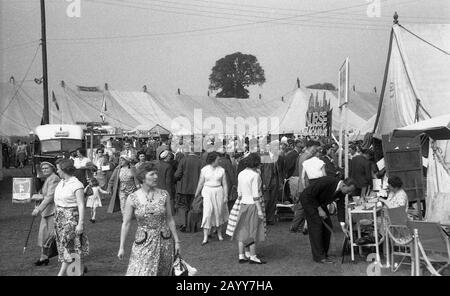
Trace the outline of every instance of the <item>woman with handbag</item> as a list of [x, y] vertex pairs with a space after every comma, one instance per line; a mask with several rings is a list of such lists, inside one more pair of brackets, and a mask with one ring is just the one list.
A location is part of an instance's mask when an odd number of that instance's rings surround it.
[[55, 189], [54, 200], [56, 206], [55, 217], [56, 240], [58, 251], [58, 259], [62, 264], [58, 276], [63, 276], [66, 274], [69, 264], [73, 262], [73, 253], [80, 257], [79, 266], [79, 270], [86, 272], [81, 261], [89, 252], [89, 244], [88, 239], [84, 231], [84, 215], [85, 211], [84, 192], [84, 186], [74, 175], [76, 170], [71, 160], [67, 159], [59, 159], [57, 162], [57, 172], [61, 179]]
[[[239, 256], [239, 263], [263, 264], [267, 263], [256, 256], [256, 243], [265, 240], [265, 225], [264, 202], [262, 198], [262, 189], [261, 191], [262, 182], [259, 171], [259, 167], [261, 163], [260, 156], [256, 153], [251, 153], [247, 156], [245, 164], [246, 168], [239, 173], [238, 178], [238, 199], [234, 205], [228, 221], [227, 235], [231, 235], [232, 240], [238, 240]], [[244, 250], [249, 248], [249, 252]]]
[[35, 266], [48, 265], [49, 261], [48, 255], [44, 247], [46, 242], [53, 234], [55, 230], [54, 223], [55, 225], [54, 218], [55, 210], [54, 197], [55, 189], [60, 180], [60, 179], [56, 174], [54, 165], [48, 162], [42, 162], [40, 165], [41, 170], [45, 178], [46, 178], [41, 190], [42, 194], [41, 197], [42, 197], [40, 205], [33, 210], [32, 215], [35, 216], [41, 214], [41, 220], [39, 229], [38, 240], [38, 246], [41, 247], [41, 252], [40, 259], [34, 263]]
[[141, 188], [129, 196], [126, 202], [124, 216], [121, 230], [120, 245], [118, 256], [119, 260], [122, 260], [124, 256], [125, 242], [129, 231], [130, 225], [133, 215], [137, 218], [138, 225], [134, 241], [126, 274], [128, 276], [167, 276], [171, 275], [175, 254], [179, 254], [180, 248], [180, 241], [176, 232], [176, 228], [171, 209], [170, 196], [167, 191], [157, 188], [157, 181], [158, 177], [157, 166], [152, 163], [148, 162], [141, 165], [138, 170], [136, 176], [142, 184]]
[[212, 227], [216, 227], [219, 241], [223, 241], [222, 232], [222, 225], [227, 222], [229, 213], [227, 204], [228, 198], [228, 187], [224, 168], [219, 166], [219, 154], [216, 152], [210, 152], [207, 156], [206, 161], [207, 165], [201, 169], [200, 177], [195, 196], [198, 198], [200, 194], [203, 198], [203, 215], [201, 227], [203, 228], [204, 236], [202, 245], [208, 244], [208, 236]]

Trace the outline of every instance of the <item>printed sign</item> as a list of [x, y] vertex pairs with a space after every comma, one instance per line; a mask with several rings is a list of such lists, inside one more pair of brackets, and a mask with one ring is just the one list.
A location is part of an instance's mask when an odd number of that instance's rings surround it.
[[338, 106], [340, 107], [345, 103], [347, 103], [349, 98], [348, 94], [349, 90], [349, 60], [347, 57], [344, 63], [339, 70], [338, 75], [339, 84], [338, 87]]
[[311, 136], [318, 137], [327, 137], [331, 135], [332, 111], [330, 107], [330, 101], [326, 97], [326, 92], [324, 92], [322, 97], [319, 101], [319, 94], [317, 91], [315, 96], [311, 92], [308, 108], [306, 115], [306, 134]]
[[30, 202], [31, 197], [32, 193], [32, 178], [13, 178], [13, 187], [12, 202], [15, 203], [23, 203]]

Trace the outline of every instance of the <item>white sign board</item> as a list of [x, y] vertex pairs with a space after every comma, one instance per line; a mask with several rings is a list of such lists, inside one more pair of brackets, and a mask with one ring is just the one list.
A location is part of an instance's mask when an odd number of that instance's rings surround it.
[[25, 203], [30, 202], [32, 193], [32, 178], [13, 178], [13, 183], [12, 202], [15, 203]]

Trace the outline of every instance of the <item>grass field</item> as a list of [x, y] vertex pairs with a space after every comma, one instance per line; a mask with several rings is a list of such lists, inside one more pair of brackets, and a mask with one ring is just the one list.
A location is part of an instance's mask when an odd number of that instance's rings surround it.
[[[332, 265], [317, 264], [312, 261], [308, 237], [301, 234], [294, 234], [289, 232], [289, 222], [281, 222], [269, 227], [267, 240], [259, 246], [258, 252], [269, 263], [261, 265], [238, 264], [237, 247], [235, 243], [228, 240], [220, 242], [215, 237], [206, 246], [201, 246], [202, 236], [201, 232], [193, 233], [179, 233], [182, 241], [182, 256], [190, 264], [198, 269], [198, 275], [213, 276], [227, 276], [244, 275], [263, 276], [270, 275], [279, 276], [283, 275], [302, 276], [314, 275], [335, 276], [365, 276], [368, 263], [361, 259], [355, 263], [348, 263], [349, 256], [344, 264], [338, 262]], [[34, 204], [11, 204], [11, 179], [7, 178], [0, 182], [0, 275], [34, 275], [39, 276], [56, 275], [59, 269], [58, 261], [54, 257], [47, 267], [35, 267], [32, 263], [39, 257], [39, 249], [36, 245], [39, 219], [35, 220], [26, 253], [22, 254], [24, 244], [32, 219], [31, 214]], [[132, 240], [136, 227], [134, 222], [128, 239], [125, 259], [121, 262], [116, 257], [119, 245], [121, 213], [107, 214], [105, 205], [109, 201], [104, 201], [104, 207], [98, 210], [97, 216], [97, 223], [91, 224], [86, 216], [85, 229], [90, 242], [90, 255], [86, 258], [85, 262], [89, 269], [87, 276], [119, 276], [125, 274], [131, 249]], [[336, 254], [340, 253], [343, 235], [335, 226], [336, 231], [332, 240], [331, 251]], [[7, 175], [20, 176], [28, 175], [26, 170], [11, 169], [7, 171]], [[394, 275], [409, 275], [408, 266], [399, 271]], [[383, 275], [390, 275], [389, 270], [383, 269]]]

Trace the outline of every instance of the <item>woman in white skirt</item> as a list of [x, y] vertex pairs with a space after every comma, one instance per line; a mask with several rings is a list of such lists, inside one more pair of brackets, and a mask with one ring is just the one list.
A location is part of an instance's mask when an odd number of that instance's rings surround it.
[[[233, 240], [238, 240], [239, 256], [239, 263], [263, 264], [267, 263], [256, 256], [256, 243], [265, 240], [265, 226], [264, 203], [262, 197], [262, 181], [258, 169], [261, 163], [261, 157], [256, 153], [251, 153], [246, 159], [246, 168], [239, 173], [238, 178], [238, 198], [233, 209], [228, 222], [227, 234], [231, 236]], [[248, 248], [249, 252], [243, 252]]]
[[219, 154], [216, 152], [209, 152], [206, 161], [207, 165], [202, 168], [195, 196], [197, 197], [201, 194], [203, 198], [203, 215], [201, 227], [203, 228], [204, 238], [202, 244], [203, 245], [207, 244], [209, 233], [212, 227], [216, 227], [218, 238], [221, 242], [223, 240], [222, 233], [222, 226], [228, 219], [229, 214], [227, 204], [228, 188], [224, 169], [218, 165], [219, 159]]

